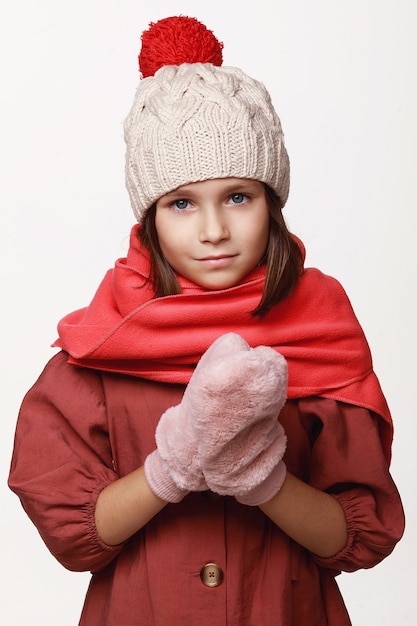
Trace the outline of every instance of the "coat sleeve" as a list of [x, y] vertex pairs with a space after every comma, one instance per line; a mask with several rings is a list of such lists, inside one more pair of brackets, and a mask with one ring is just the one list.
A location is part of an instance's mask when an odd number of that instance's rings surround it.
[[66, 568], [76, 571], [98, 570], [108, 564], [121, 550], [123, 546], [111, 547], [102, 542], [97, 532], [95, 522], [95, 506], [98, 495], [103, 488], [118, 478], [113, 469], [108, 433], [106, 410], [100, 374], [68, 365], [65, 353], [61, 352], [50, 361], [38, 380], [25, 397], [19, 413], [8, 485], [19, 497], [26, 512], [37, 528], [49, 550]]
[[318, 564], [329, 569], [351, 572], [363, 568], [372, 568], [391, 553], [404, 532], [404, 513], [400, 497], [390, 474], [379, 436], [379, 417], [365, 409], [332, 400], [318, 398], [310, 401], [301, 401], [299, 406], [313, 442], [309, 467], [311, 485], [334, 495], [343, 507], [347, 523], [348, 535], [347, 545], [341, 552], [330, 558], [314, 557]]

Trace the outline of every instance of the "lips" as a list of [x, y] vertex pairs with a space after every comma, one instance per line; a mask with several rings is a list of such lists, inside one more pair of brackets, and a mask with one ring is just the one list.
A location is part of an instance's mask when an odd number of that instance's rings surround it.
[[222, 267], [226, 266], [232, 262], [236, 255], [220, 255], [218, 256], [212, 255], [207, 257], [200, 259], [200, 262], [207, 266], [216, 267]]
[[199, 260], [204, 261], [218, 261], [223, 259], [232, 258], [236, 255], [224, 255], [214, 256], [215, 255], [211, 256], [205, 257]]

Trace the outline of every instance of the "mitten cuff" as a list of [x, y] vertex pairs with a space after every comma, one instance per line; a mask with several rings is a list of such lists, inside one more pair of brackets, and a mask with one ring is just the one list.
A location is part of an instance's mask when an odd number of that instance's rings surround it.
[[264, 503], [270, 500], [281, 488], [285, 479], [287, 471], [285, 463], [281, 460], [275, 467], [271, 473], [260, 485], [248, 492], [235, 497], [237, 501], [243, 504], [251, 506], [256, 506]]
[[179, 502], [187, 495], [188, 491], [180, 488], [174, 481], [170, 473], [167, 463], [160, 455], [157, 449], [145, 458], [144, 468], [146, 479], [152, 491], [160, 498], [168, 502], [175, 503]]

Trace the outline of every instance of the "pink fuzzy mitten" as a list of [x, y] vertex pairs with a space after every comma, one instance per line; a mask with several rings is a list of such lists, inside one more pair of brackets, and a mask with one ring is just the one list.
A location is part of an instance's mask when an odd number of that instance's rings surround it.
[[200, 466], [198, 451], [198, 435], [195, 430], [198, 414], [201, 409], [199, 400], [195, 401], [199, 396], [199, 389], [206, 379], [205, 370], [213, 361], [217, 361], [230, 353], [230, 344], [218, 340], [211, 345], [201, 358], [184, 393], [181, 403], [168, 409], [161, 417], [156, 430], [155, 437], [158, 448], [146, 458], [144, 466], [147, 481], [153, 492], [163, 499], [169, 502], [178, 502], [190, 491], [200, 491], [209, 490]]
[[161, 498], [169, 502], [179, 502], [190, 491], [202, 491], [208, 489], [200, 467], [198, 456], [198, 445], [192, 423], [192, 416], [188, 409], [185, 393], [183, 400], [179, 405], [169, 408], [161, 417], [156, 430], [155, 437], [158, 448], [146, 458], [144, 466], [147, 481], [153, 492]]
[[286, 438], [283, 427], [278, 421], [278, 416], [286, 400], [287, 384], [287, 367], [285, 359], [272, 348], [261, 346], [253, 349], [238, 335], [228, 333], [212, 344], [218, 349], [213, 354], [214, 358], [201, 369], [198, 386], [195, 387], [192, 402], [196, 421], [195, 428], [198, 433], [200, 462], [208, 487], [216, 493], [235, 496], [240, 502], [250, 505], [256, 505], [267, 501], [279, 491], [285, 478], [286, 468], [282, 460], [286, 447]]

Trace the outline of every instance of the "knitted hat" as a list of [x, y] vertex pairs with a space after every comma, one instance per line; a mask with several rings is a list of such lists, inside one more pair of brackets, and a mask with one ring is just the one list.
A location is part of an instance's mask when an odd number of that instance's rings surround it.
[[289, 190], [289, 161], [285, 146], [280, 121], [272, 105], [270, 95], [262, 84], [235, 67], [222, 66], [222, 45], [206, 27], [194, 18], [181, 16], [167, 18], [151, 24], [149, 29], [143, 33], [139, 63], [142, 79], [137, 90], [132, 108], [125, 122], [126, 160], [126, 184], [135, 216], [140, 223], [148, 208], [162, 196], [182, 185], [210, 179], [233, 177], [256, 179], [270, 186], [285, 205]]

